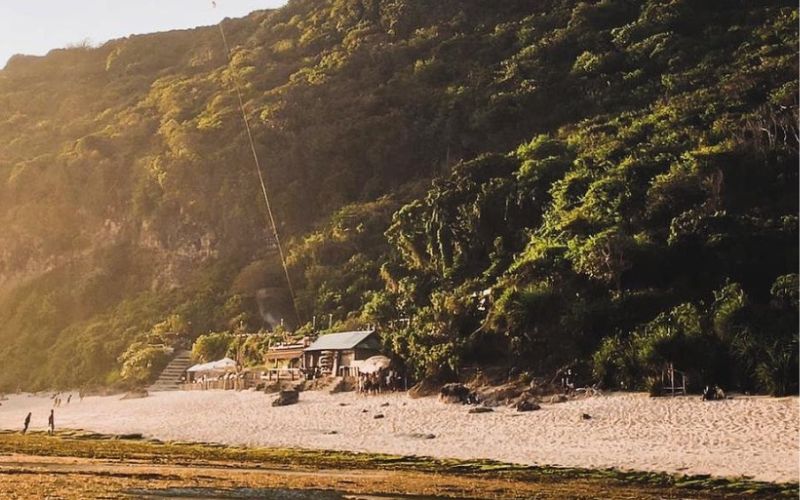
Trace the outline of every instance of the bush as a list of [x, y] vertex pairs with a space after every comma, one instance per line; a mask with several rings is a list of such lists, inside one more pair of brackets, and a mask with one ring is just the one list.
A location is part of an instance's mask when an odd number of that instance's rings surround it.
[[638, 385], [642, 368], [634, 352], [630, 341], [616, 334], [615, 336], [604, 339], [599, 348], [594, 354], [592, 359], [594, 376], [603, 387], [612, 388], [635, 389]]
[[595, 377], [604, 385], [631, 388], [643, 387], [648, 391], [659, 392], [661, 388], [655, 386], [664, 367], [671, 363], [676, 369], [686, 372], [694, 384], [726, 382], [727, 358], [725, 345], [711, 333], [709, 315], [692, 304], [682, 304], [639, 327], [627, 338], [616, 336], [605, 339], [593, 356], [593, 368]]
[[278, 341], [276, 338], [271, 339], [272, 335], [268, 335], [256, 334], [258, 335], [236, 336], [231, 339], [230, 343], [225, 355], [230, 358], [235, 360], [245, 366], [255, 366], [263, 363], [264, 355], [269, 347], [271, 340]]
[[797, 392], [798, 386], [798, 308], [797, 275], [785, 275], [777, 278], [771, 288], [772, 299], [767, 307], [750, 311], [749, 317], [737, 329], [731, 343], [733, 354], [754, 379], [760, 389], [764, 390], [775, 396], [782, 396]]
[[226, 356], [235, 338], [231, 333], [225, 332], [202, 334], [194, 343], [192, 349], [192, 359], [197, 362], [204, 363], [220, 359]]
[[663, 387], [660, 378], [652, 376], [645, 379], [645, 388], [651, 397], [658, 397], [663, 395]]
[[135, 386], [142, 386], [153, 381], [158, 374], [162, 371], [169, 361], [171, 350], [162, 346], [154, 346], [140, 342], [131, 345], [123, 354], [120, 358], [122, 365], [120, 372], [120, 378], [126, 385]]
[[795, 393], [797, 385], [798, 349], [798, 339], [796, 335], [792, 340], [777, 340], [767, 345], [762, 348], [761, 360], [756, 367], [755, 374], [760, 383], [772, 396], [785, 396]]

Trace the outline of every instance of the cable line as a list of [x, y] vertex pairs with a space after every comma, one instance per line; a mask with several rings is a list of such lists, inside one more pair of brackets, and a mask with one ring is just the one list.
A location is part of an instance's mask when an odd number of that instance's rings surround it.
[[[238, 100], [239, 109], [241, 113], [259, 181], [267, 211], [268, 219], [278, 251], [291, 298], [293, 308], [299, 327], [302, 323], [296, 299], [285, 256], [276, 225], [263, 174], [261, 164], [256, 149], [248, 117], [245, 110], [244, 103], [240, 86], [237, 76], [233, 74], [233, 80], [235, 92]], [[229, 67], [232, 61], [231, 53], [223, 27], [223, 20], [218, 24], [225, 50], [226, 57]]]

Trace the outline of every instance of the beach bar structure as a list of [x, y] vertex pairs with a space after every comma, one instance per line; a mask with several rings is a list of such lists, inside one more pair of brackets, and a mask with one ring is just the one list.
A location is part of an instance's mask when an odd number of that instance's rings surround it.
[[339, 376], [356, 376], [359, 372], [359, 366], [370, 357], [380, 354], [381, 343], [375, 330], [364, 330], [338, 333], [323, 335], [303, 350], [303, 364], [306, 371], [312, 373], [318, 370], [321, 374]]
[[235, 361], [227, 357], [222, 359], [206, 363], [198, 364], [192, 366], [186, 370], [188, 375], [187, 379], [191, 382], [203, 377], [217, 376], [223, 374], [235, 371], [236, 367]]
[[186, 390], [233, 389], [239, 389], [244, 388], [241, 374], [237, 372], [236, 362], [228, 357], [222, 359], [206, 363], [198, 364], [192, 366], [186, 370], [186, 383], [182, 385], [182, 389]]
[[265, 370], [264, 377], [268, 380], [287, 378], [291, 380], [302, 378], [302, 373], [304, 357], [304, 349], [308, 347], [311, 343], [309, 339], [305, 338], [300, 343], [288, 344], [280, 344], [269, 348], [264, 356], [264, 360]]

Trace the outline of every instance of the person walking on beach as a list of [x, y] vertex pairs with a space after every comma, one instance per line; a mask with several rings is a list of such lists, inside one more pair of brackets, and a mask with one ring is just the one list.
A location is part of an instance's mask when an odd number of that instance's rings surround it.
[[23, 434], [25, 434], [27, 431], [29, 427], [31, 419], [32, 414], [33, 413], [29, 412], [24, 420], [24, 427], [22, 433]]
[[67, 398], [67, 404], [69, 404], [71, 400], [72, 394], [73, 393], [70, 393]]
[[53, 435], [54, 433], [54, 411], [52, 408], [48, 419], [48, 435]]

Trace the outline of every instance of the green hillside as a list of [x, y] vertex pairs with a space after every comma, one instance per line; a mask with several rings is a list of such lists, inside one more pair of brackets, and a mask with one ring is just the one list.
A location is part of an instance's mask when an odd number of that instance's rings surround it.
[[[56, 50], [44, 57], [15, 56], [0, 74], [0, 387], [5, 390], [141, 383], [166, 360], [162, 345], [176, 345], [210, 331], [296, 329], [308, 332], [313, 321], [338, 328], [379, 325], [386, 342], [419, 377], [451, 378], [467, 365], [490, 364], [549, 377], [565, 365], [609, 387], [645, 388], [666, 362], [690, 373], [692, 382], [781, 394], [797, 390], [798, 306], [798, 16], [795, 4], [778, 1], [600, 0], [505, 0], [291, 0], [286, 7], [222, 23], [233, 51], [229, 63], [217, 27], [130, 37], [100, 46]], [[275, 250], [233, 85], [240, 84], [296, 290], [298, 323]]]

